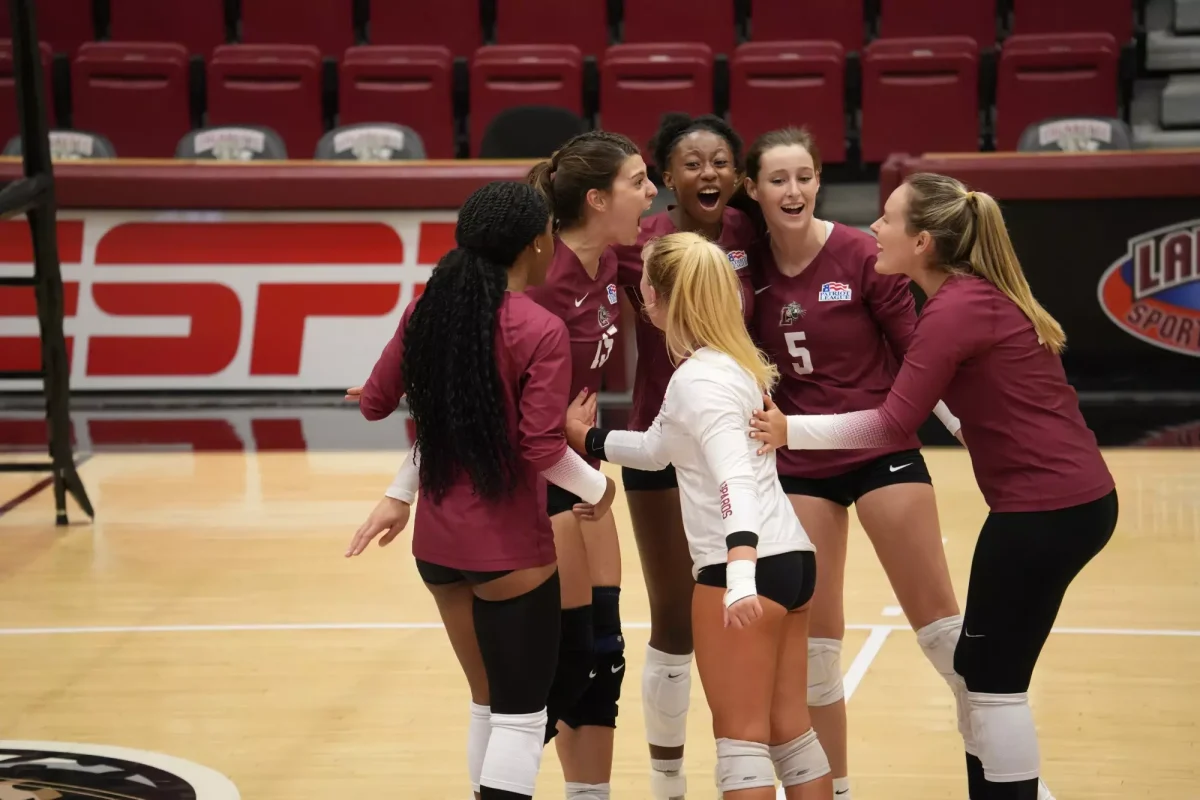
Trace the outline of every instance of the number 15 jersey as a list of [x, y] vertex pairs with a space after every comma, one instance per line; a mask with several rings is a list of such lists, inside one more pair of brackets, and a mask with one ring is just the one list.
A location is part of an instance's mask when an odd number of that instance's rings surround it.
[[[553, 257], [542, 285], [526, 288], [526, 294], [539, 304], [563, 320], [570, 340], [571, 364], [570, 401], [586, 387], [591, 395], [596, 393], [601, 385], [603, 371], [616, 343], [620, 305], [617, 290], [618, 258], [610, 247], [601, 254], [595, 278], [589, 276], [576, 254], [555, 236]], [[595, 467], [600, 463], [592, 459], [586, 459]]]
[[[785, 414], [832, 414], [873, 409], [881, 405], [887, 397], [909, 345], [917, 320], [914, 301], [905, 276], [884, 276], [874, 271], [878, 248], [874, 236], [841, 224], [831, 225], [824, 247], [800, 274], [789, 277], [779, 272], [767, 238], [761, 241], [749, 260], [755, 295], [752, 335], [780, 370], [781, 378], [773, 394], [775, 402]], [[908, 440], [884, 449], [812, 450], [778, 449], [778, 471], [782, 476], [822, 478], [840, 475], [889, 453], [921, 447], [915, 435]]]

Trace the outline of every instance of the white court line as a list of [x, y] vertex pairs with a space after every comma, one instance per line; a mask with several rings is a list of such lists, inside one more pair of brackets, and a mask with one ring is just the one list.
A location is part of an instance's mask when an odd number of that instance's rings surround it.
[[843, 682], [845, 701], [849, 701], [893, 629], [891, 626], [874, 626], [871, 631], [866, 641], [844, 675]]
[[[409, 630], [442, 629], [441, 622], [400, 622], [348, 623], [332, 622], [325, 623], [204, 624], [158, 625], [0, 628], [0, 636], [59, 635], [111, 633], [175, 633], [349, 630]], [[1054, 628], [1053, 633], [1071, 635], [1175, 637], [1200, 638], [1200, 630], [1080, 628]], [[848, 624], [845, 629], [873, 631], [912, 631], [908, 625], [866, 624]], [[649, 622], [622, 622], [624, 629], [649, 629]]]

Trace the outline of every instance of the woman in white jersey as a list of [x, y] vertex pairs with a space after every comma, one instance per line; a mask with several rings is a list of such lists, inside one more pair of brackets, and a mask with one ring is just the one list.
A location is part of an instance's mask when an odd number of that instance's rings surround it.
[[681, 364], [671, 378], [661, 410], [647, 431], [609, 431], [589, 426], [594, 398], [574, 405], [567, 420], [567, 441], [579, 452], [638, 470], [655, 471], [673, 464], [678, 478], [682, 516], [697, 583], [693, 598], [695, 660], [712, 716], [717, 748], [717, 785], [727, 800], [768, 800], [775, 797], [777, 776], [790, 800], [832, 799], [828, 761], [811, 726], [807, 703], [807, 610], [815, 582], [815, 552], [779, 483], [773, 453], [761, 457], [744, 433], [747, 422], [779, 375], [751, 341], [743, 320], [738, 279], [720, 248], [696, 233], [675, 233], [653, 240], [645, 249], [641, 288], [648, 318], [663, 331], [672, 360]]

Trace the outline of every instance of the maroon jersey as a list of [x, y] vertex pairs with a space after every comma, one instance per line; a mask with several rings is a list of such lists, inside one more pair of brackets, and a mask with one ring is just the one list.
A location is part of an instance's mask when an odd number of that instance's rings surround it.
[[[675, 370], [666, 346], [665, 335], [642, 314], [644, 300], [639, 289], [643, 269], [642, 250], [650, 240], [678, 231], [667, 211], [642, 219], [637, 245], [613, 247], [619, 262], [618, 284], [624, 287], [637, 313], [635, 320], [637, 358], [629, 429], [643, 431], [648, 429], [661, 408], [668, 384]], [[753, 308], [753, 296], [747, 252], [758, 236], [749, 217], [737, 209], [726, 207], [722, 220], [722, 231], [715, 243], [726, 251], [730, 262], [742, 282], [742, 301], [748, 322]]]
[[[554, 255], [543, 284], [526, 290], [530, 297], [565, 323], [570, 343], [570, 389], [566, 406], [586, 387], [591, 395], [599, 391], [604, 367], [612, 353], [618, 331], [619, 303], [617, 292], [617, 258], [610, 248], [602, 253], [595, 278], [590, 277], [573, 251], [556, 238]], [[593, 466], [599, 466], [599, 461], [585, 458]]]
[[[751, 252], [751, 268], [755, 294], [754, 338], [779, 368], [781, 376], [773, 398], [784, 414], [825, 414], [872, 408], [882, 403], [894, 380], [916, 324], [915, 304], [905, 277], [879, 275], [875, 270], [878, 248], [874, 236], [837, 223], [816, 258], [799, 274], [789, 278], [778, 271], [768, 240], [764, 240]], [[921, 447], [915, 432], [905, 439], [874, 450], [778, 451], [778, 471], [783, 476], [821, 478], [842, 474], [885, 454]]]
[[[986, 279], [972, 276], [953, 276], [925, 304], [914, 337], [893, 388], [879, 408], [822, 419], [789, 421], [789, 443], [798, 446], [875, 447], [908, 441], [941, 397], [959, 418], [979, 487], [993, 512], [1049, 511], [1083, 504], [1101, 498], [1114, 489], [1114, 481], [1081, 414], [1076, 393], [1068, 383], [1060, 358], [1041, 345], [1030, 320], [1010, 299]], [[811, 424], [822, 430], [803, 431]]]
[[[546, 483], [539, 473], [555, 464], [567, 450], [564, 431], [569, 392], [570, 347], [563, 322], [523, 294], [509, 291], [500, 305], [494, 352], [503, 386], [507, 430], [518, 458], [516, 488], [512, 494], [497, 501], [487, 501], [475, 495], [469, 476], [463, 472], [439, 504], [422, 494], [416, 506], [413, 533], [413, 555], [420, 559], [463, 570], [492, 571], [529, 568], [553, 563], [556, 557], [552, 529], [546, 510]], [[409, 304], [394, 335], [385, 348], [363, 389], [359, 408], [368, 420], [382, 419], [395, 411], [403, 393], [403, 334], [418, 299]]]

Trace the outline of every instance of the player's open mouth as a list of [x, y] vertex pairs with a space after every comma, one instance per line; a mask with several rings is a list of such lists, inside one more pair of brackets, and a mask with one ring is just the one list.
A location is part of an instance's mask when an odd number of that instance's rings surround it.
[[697, 196], [699, 204], [704, 208], [708, 210], [715, 209], [719, 203], [721, 194], [719, 189], [715, 188], [706, 188], [699, 191]]
[[796, 216], [800, 215], [807, 206], [804, 204], [795, 204], [793, 205], [785, 205], [781, 207], [784, 213], [789, 215]]

